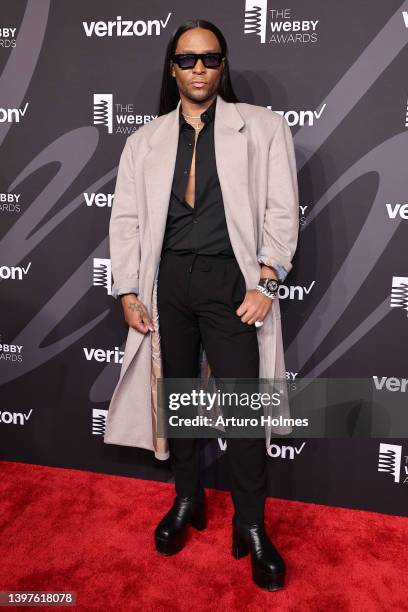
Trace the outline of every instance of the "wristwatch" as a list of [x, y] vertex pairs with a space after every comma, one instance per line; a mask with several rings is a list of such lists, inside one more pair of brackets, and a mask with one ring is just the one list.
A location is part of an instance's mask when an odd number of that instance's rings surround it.
[[281, 282], [277, 279], [269, 278], [261, 278], [258, 284], [265, 287], [267, 290], [273, 293], [278, 291], [280, 283]]
[[274, 298], [277, 294], [281, 281], [277, 279], [269, 278], [260, 278], [260, 279], [256, 288], [267, 296], [267, 297]]

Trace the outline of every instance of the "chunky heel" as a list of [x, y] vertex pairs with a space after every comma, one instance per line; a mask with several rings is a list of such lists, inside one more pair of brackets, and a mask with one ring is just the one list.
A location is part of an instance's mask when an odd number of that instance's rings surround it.
[[239, 521], [234, 514], [232, 522], [232, 554], [234, 558], [238, 559], [245, 556], [250, 552], [251, 556], [252, 578], [254, 583], [258, 586], [269, 591], [275, 591], [281, 589], [284, 585], [286, 566], [284, 560], [277, 549], [270, 540], [266, 532], [263, 520], [250, 524], [246, 524]]
[[239, 559], [249, 554], [249, 546], [245, 540], [241, 537], [234, 524], [233, 528], [232, 549], [232, 554], [235, 559]]
[[196, 495], [186, 496], [176, 495], [171, 508], [160, 521], [155, 530], [155, 545], [158, 552], [164, 555], [172, 555], [181, 551], [185, 546], [187, 539], [187, 528], [189, 524], [199, 530], [205, 529], [206, 525], [205, 491], [202, 488]]
[[204, 499], [201, 504], [199, 504], [191, 516], [190, 521], [190, 525], [194, 528], [200, 531], [204, 530], [207, 526], [207, 516], [205, 503]]

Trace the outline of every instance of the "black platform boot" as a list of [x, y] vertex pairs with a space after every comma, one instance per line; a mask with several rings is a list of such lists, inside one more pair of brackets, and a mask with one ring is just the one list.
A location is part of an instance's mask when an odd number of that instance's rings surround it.
[[285, 563], [279, 552], [269, 539], [265, 529], [263, 521], [249, 525], [240, 522], [234, 514], [232, 521], [232, 554], [237, 559], [241, 558], [251, 553], [252, 576], [255, 584], [270, 591], [274, 591], [283, 587], [286, 568]]
[[176, 495], [171, 508], [161, 520], [155, 530], [155, 540], [156, 550], [162, 554], [167, 555], [171, 555], [181, 551], [185, 544], [186, 540], [188, 523], [197, 530], [204, 530], [207, 525], [206, 498], [204, 489], [201, 487], [195, 495], [187, 497]]

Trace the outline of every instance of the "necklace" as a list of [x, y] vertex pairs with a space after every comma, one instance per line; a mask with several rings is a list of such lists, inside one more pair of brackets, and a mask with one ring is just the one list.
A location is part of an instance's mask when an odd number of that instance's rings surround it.
[[[201, 131], [202, 125], [194, 125], [188, 121], [187, 121], [195, 130], [197, 132]], [[201, 119], [201, 115], [199, 116], [194, 116], [188, 115], [183, 112], [182, 113], [185, 118]]]

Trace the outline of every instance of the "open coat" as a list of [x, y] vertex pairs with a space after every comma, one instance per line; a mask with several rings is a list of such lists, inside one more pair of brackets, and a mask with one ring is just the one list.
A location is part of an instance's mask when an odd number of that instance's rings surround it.
[[[139, 447], [153, 451], [156, 458], [163, 460], [169, 458], [168, 439], [157, 437], [157, 378], [161, 377], [160, 331], [156, 300], [158, 271], [177, 153], [179, 130], [179, 102], [176, 109], [151, 121], [128, 137], [120, 159], [109, 228], [110, 253], [113, 281], [112, 294], [116, 298], [120, 292], [135, 290], [151, 314], [157, 331], [144, 334], [129, 326], [120, 375], [109, 406], [104, 439], [104, 443]], [[284, 116], [263, 107], [245, 103], [228, 103], [218, 94], [214, 124], [214, 142], [217, 170], [224, 202], [226, 220], [233, 251], [245, 279], [247, 289], [254, 289], [260, 277], [260, 262], [275, 267], [283, 279], [292, 267], [291, 261], [297, 246], [299, 223], [299, 210], [296, 162], [292, 134]], [[286, 379], [279, 299], [275, 299], [262, 327], [257, 329], [260, 358], [260, 378]], [[201, 355], [201, 370], [205, 379], [209, 380], [211, 369], [202, 346]], [[273, 416], [290, 417], [289, 402], [283, 401], [274, 411]], [[265, 439], [268, 447], [273, 427], [265, 426]], [[290, 433], [292, 429], [279, 427], [279, 433]]]

